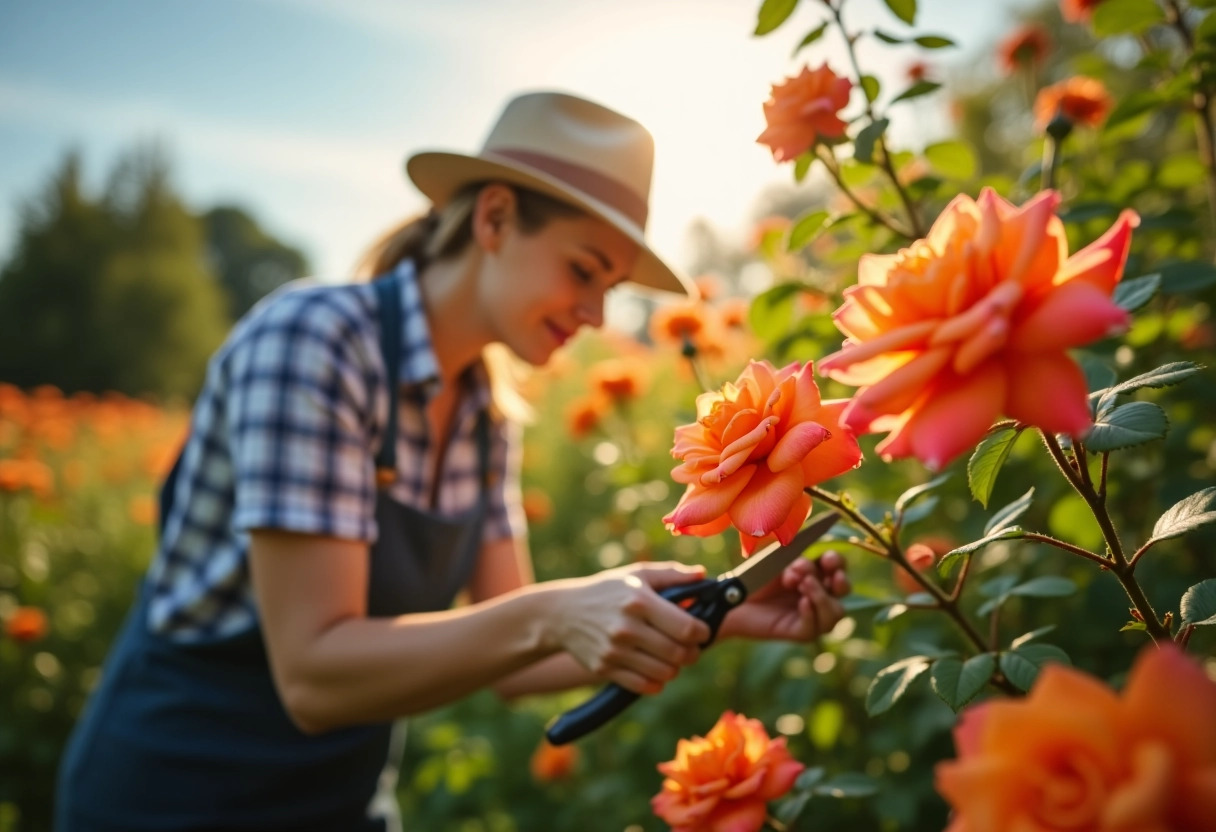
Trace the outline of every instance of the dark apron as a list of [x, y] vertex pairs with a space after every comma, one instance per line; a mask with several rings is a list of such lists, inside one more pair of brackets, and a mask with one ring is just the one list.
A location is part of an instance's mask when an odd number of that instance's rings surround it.
[[[368, 809], [390, 756], [392, 722], [349, 727], [314, 736], [303, 735], [289, 720], [274, 687], [260, 628], [206, 644], [179, 644], [147, 629], [149, 589], [145, 584], [107, 661], [102, 679], [75, 729], [59, 770], [55, 827], [58, 832], [125, 832], [185, 830], [330, 830], [345, 832], [383, 832], [387, 820], [368, 817]], [[377, 498], [378, 539], [370, 548], [368, 615], [377, 617], [446, 609], [471, 575], [480, 547], [488, 497], [489, 419], [483, 410], [476, 426], [482, 488], [477, 505], [461, 518], [441, 519], [392, 500], [383, 488]], [[378, 280], [382, 350], [392, 389], [397, 390], [401, 332], [400, 283], [392, 277]], [[394, 469], [398, 397], [393, 395], [377, 469]], [[171, 504], [177, 464], [161, 491], [162, 523]], [[422, 672], [426, 669], [403, 667], [400, 672]]]

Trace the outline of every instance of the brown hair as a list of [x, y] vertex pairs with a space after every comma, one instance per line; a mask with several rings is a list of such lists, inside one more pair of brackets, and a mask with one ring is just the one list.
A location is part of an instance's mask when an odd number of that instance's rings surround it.
[[[462, 187], [441, 210], [432, 209], [426, 213], [409, 218], [391, 228], [372, 243], [358, 260], [354, 272], [355, 281], [368, 281], [387, 274], [402, 260], [412, 259], [419, 275], [429, 263], [459, 256], [472, 242], [472, 215], [478, 194], [489, 182], [476, 182]], [[494, 404], [498, 411], [518, 421], [530, 421], [532, 414], [531, 409], [518, 391], [520, 379], [526, 369], [510, 350], [492, 343], [483, 350], [483, 357], [489, 374]], [[508, 183], [516, 198], [516, 218], [522, 233], [529, 234], [537, 232], [553, 219], [585, 215], [582, 210], [557, 198]]]

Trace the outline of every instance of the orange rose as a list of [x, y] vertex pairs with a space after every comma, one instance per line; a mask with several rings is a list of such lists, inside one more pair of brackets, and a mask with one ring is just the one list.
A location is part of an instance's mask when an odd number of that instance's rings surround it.
[[646, 382], [644, 366], [641, 361], [615, 358], [601, 361], [591, 367], [588, 373], [590, 386], [598, 393], [612, 401], [628, 401], [641, 395], [645, 388]]
[[16, 641], [29, 642], [40, 640], [45, 636], [48, 630], [48, 621], [45, 612], [40, 608], [29, 606], [17, 607], [6, 623], [5, 629], [8, 636]]
[[678, 742], [675, 760], [659, 764], [658, 770], [666, 776], [660, 792], [650, 800], [656, 816], [672, 826], [673, 832], [755, 832], [764, 825], [767, 815], [767, 802], [786, 794], [805, 767], [789, 755], [784, 737], [770, 739], [760, 721], [726, 711], [706, 736]]
[[1101, 4], [1102, 0], [1061, 0], [1061, 14], [1066, 21], [1077, 23], [1087, 22], [1091, 18], [1094, 8]]
[[756, 142], [770, 146], [775, 162], [791, 161], [810, 148], [822, 138], [837, 139], [845, 135], [847, 124], [837, 115], [848, 103], [852, 85], [850, 80], [837, 76], [826, 64], [813, 71], [806, 65], [799, 74], [771, 87], [770, 98], [762, 105], [767, 126]]
[[1097, 127], [1103, 123], [1113, 106], [1113, 100], [1100, 80], [1084, 76], [1076, 76], [1040, 90], [1034, 103], [1035, 123], [1039, 129], [1044, 129], [1052, 119], [1059, 115], [1084, 126]]
[[998, 63], [1006, 73], [1012, 74], [1022, 67], [1036, 67], [1042, 63], [1050, 47], [1051, 39], [1046, 29], [1036, 24], [1024, 26], [1016, 30], [999, 44], [997, 52]]
[[770, 533], [786, 544], [799, 529], [810, 511], [811, 499], [804, 489], [858, 466], [862, 455], [853, 431], [839, 422], [847, 400], [821, 402], [810, 362], [801, 367], [796, 361], [778, 371], [766, 361], [752, 361], [735, 382], [724, 386], [721, 392], [705, 393], [697, 397], [698, 422], [676, 428], [672, 454], [683, 462], [672, 471], [673, 479], [688, 486], [675, 509], [663, 519], [674, 533], [709, 537], [734, 525], [740, 533], [744, 552], [750, 554]]
[[915, 456], [931, 468], [939, 468], [980, 441], [994, 419], [1003, 414], [1048, 432], [1082, 436], [1091, 425], [1085, 377], [1066, 351], [1125, 329], [1130, 317], [1110, 297], [1122, 273], [1137, 215], [1128, 209], [1102, 237], [1069, 258], [1063, 223], [1053, 214], [1060, 198], [1054, 191], [1042, 192], [1019, 209], [986, 188], [976, 202], [963, 194], [948, 204], [926, 237], [895, 254], [861, 256], [858, 283], [845, 291], [845, 302], [832, 314], [838, 328], [847, 336], [842, 349], [819, 362], [821, 373], [844, 383], [862, 387], [843, 414], [843, 421], [857, 432], [891, 431], [877, 449], [886, 459]]
[[966, 711], [954, 733], [958, 758], [936, 766], [936, 787], [956, 811], [948, 832], [1012, 832], [1030, 829], [1047, 832], [1216, 832], [1216, 684], [1175, 646], [1168, 643], [1159, 648], [1147, 647], [1137, 660], [1121, 697], [1097, 680], [1065, 665], [1046, 665], [1027, 699], [991, 701]]
[[574, 438], [582, 438], [598, 426], [605, 412], [604, 403], [595, 397], [585, 397], [572, 402], [568, 407], [566, 413], [568, 430]]
[[569, 777], [573, 772], [579, 757], [578, 747], [571, 745], [555, 746], [543, 740], [532, 755], [530, 761], [530, 771], [534, 780], [538, 782], [551, 782]]

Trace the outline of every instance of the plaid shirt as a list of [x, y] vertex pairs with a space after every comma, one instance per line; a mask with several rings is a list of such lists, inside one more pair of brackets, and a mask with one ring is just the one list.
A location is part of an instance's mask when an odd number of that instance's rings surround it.
[[[256, 625], [257, 615], [248, 564], [249, 530], [261, 527], [374, 542], [376, 536], [374, 455], [381, 441], [389, 407], [384, 363], [380, 352], [376, 294], [371, 284], [327, 285], [298, 280], [264, 300], [238, 324], [210, 362], [206, 381], [197, 401], [161, 543], [150, 569], [149, 628], [183, 641], [204, 641], [236, 634]], [[491, 401], [484, 365], [471, 370], [439, 477], [437, 506], [429, 506], [433, 486], [425, 405], [438, 386], [437, 363], [411, 262], [399, 266], [403, 326], [397, 450], [398, 480], [389, 493], [399, 502], [452, 517], [474, 506], [479, 490], [475, 428], [477, 412]], [[523, 534], [525, 527], [519, 497], [519, 431], [500, 420], [491, 420], [491, 494], [485, 541]]]

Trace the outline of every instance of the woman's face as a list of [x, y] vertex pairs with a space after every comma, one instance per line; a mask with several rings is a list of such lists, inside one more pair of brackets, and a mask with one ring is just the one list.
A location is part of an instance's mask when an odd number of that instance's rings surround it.
[[[509, 209], [496, 219], [502, 224], [489, 236], [480, 289], [482, 306], [494, 340], [505, 344], [522, 359], [539, 367], [583, 325], [598, 327], [603, 323], [605, 293], [628, 278], [638, 254], [638, 245], [607, 222], [588, 216], [552, 219], [538, 231], [523, 234]], [[503, 202], [514, 206], [513, 198]]]

